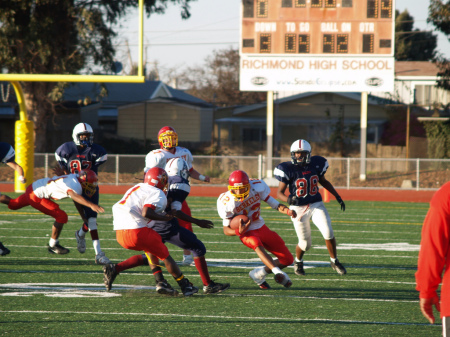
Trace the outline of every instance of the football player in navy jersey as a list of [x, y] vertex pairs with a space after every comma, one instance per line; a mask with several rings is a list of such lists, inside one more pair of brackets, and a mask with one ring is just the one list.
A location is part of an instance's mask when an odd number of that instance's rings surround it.
[[[317, 156], [311, 156], [311, 147], [309, 143], [303, 139], [299, 139], [292, 144], [290, 149], [291, 155], [291, 161], [282, 163], [277, 166], [274, 171], [274, 175], [279, 181], [277, 196], [280, 200], [288, 202], [291, 210], [295, 210], [298, 216], [292, 219], [299, 241], [296, 247], [296, 255], [294, 268], [296, 275], [305, 275], [303, 263], [303, 256], [305, 252], [311, 248], [312, 241], [311, 236], [310, 220], [312, 220], [323, 236], [331, 259], [331, 267], [340, 275], [346, 274], [346, 268], [337, 260], [336, 245], [336, 241], [331, 224], [331, 220], [327, 210], [323, 204], [321, 195], [319, 191], [319, 184], [321, 185], [333, 195], [339, 203], [342, 211], [345, 211], [345, 204], [331, 183], [324, 177], [329, 165], [325, 157]], [[289, 185], [289, 196], [285, 196], [285, 191]]]
[[[5, 164], [15, 170], [19, 175], [18, 179], [21, 183], [26, 184], [26, 180], [24, 176], [24, 170], [20, 165], [15, 162], [15, 151], [13, 147], [8, 143], [4, 142], [0, 142], [0, 162]], [[6, 255], [10, 253], [10, 250], [4, 246], [0, 241], [0, 256]], [[1, 191], [0, 194], [1, 197]]]
[[[98, 175], [98, 167], [107, 161], [107, 153], [103, 147], [93, 143], [94, 135], [92, 127], [86, 123], [79, 123], [74, 127], [72, 135], [73, 141], [62, 144], [55, 152], [55, 157], [65, 174], [77, 173], [82, 170], [89, 169], [93, 171]], [[86, 249], [85, 234], [89, 230], [93, 242], [93, 246], [95, 250], [95, 263], [103, 265], [110, 263], [110, 261], [101, 249], [97, 227], [97, 213], [86, 207], [75, 204], [80, 215], [83, 221], [82, 227], [76, 231], [75, 236], [77, 240], [77, 248], [80, 253], [84, 253]], [[83, 190], [83, 197], [98, 206], [99, 200], [99, 189], [97, 185], [95, 192], [87, 194]]]

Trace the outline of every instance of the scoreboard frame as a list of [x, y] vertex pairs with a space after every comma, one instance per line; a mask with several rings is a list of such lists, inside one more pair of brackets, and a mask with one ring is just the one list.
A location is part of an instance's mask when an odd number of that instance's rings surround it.
[[[239, 50], [241, 58], [241, 90], [256, 91], [280, 90], [299, 91], [393, 91], [395, 31], [395, 0], [241, 0], [241, 37]], [[310, 83], [307, 85], [298, 84], [299, 82]], [[292, 76], [287, 75], [285, 71], [290, 71]], [[311, 86], [312, 81], [317, 84]]]

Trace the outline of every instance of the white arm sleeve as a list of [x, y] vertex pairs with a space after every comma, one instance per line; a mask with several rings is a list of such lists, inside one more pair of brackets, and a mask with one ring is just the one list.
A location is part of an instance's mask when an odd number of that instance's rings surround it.
[[266, 201], [273, 209], [277, 209], [280, 204], [276, 199], [270, 196], [269, 196], [267, 200]]

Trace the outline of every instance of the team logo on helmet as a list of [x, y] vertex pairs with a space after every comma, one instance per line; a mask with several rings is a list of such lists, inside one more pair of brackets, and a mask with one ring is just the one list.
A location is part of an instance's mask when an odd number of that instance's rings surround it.
[[168, 177], [167, 173], [164, 169], [157, 167], [153, 167], [146, 172], [144, 179], [144, 183], [146, 183], [151, 186], [153, 186], [166, 192], [167, 191], [168, 181]]
[[183, 159], [183, 158], [180, 157], [176, 158], [171, 158], [166, 164], [165, 169], [169, 177], [170, 176], [178, 176], [182, 178], [187, 180], [190, 176], [187, 162]]

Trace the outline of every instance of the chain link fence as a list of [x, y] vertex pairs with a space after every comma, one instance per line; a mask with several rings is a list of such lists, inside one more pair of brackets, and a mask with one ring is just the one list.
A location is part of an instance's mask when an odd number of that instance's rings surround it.
[[[450, 180], [450, 159], [430, 159], [366, 158], [366, 180], [360, 180], [360, 172], [361, 158], [327, 158], [329, 165], [326, 177], [336, 188], [355, 189], [400, 189], [423, 190], [436, 190], [446, 182]], [[233, 171], [239, 169], [246, 171], [251, 178], [265, 178], [269, 175], [266, 168], [266, 159], [263, 155], [255, 156], [199, 156], [194, 156], [194, 168], [202, 174], [212, 177], [210, 185], [226, 185], [229, 174]], [[145, 162], [145, 155], [121, 155], [108, 155], [108, 160], [99, 169], [99, 180], [101, 184], [124, 185], [133, 185], [143, 179], [143, 170]], [[53, 176], [52, 170], [57, 164], [54, 154], [42, 153], [35, 153], [34, 180]], [[0, 169], [0, 183], [13, 182], [14, 176], [10, 168], [3, 166]], [[272, 162], [272, 169], [284, 161], [289, 161], [290, 157], [273, 157]], [[193, 180], [192, 185], [201, 185], [206, 183]]]

